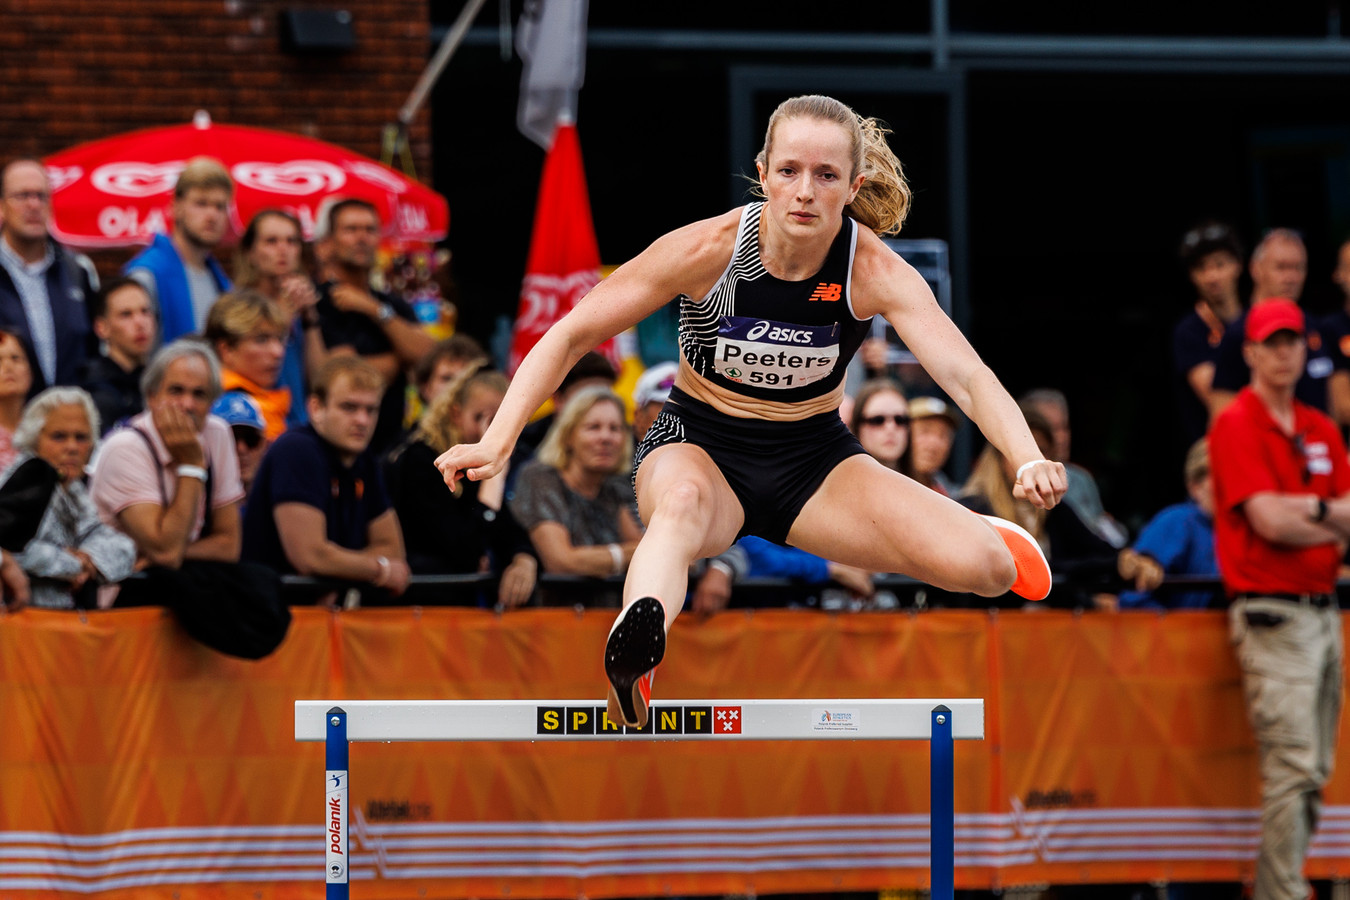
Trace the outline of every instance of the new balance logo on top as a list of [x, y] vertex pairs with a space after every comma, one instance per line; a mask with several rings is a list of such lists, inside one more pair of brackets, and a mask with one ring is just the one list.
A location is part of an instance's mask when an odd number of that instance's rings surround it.
[[835, 283], [825, 283], [823, 282], [818, 284], [813, 292], [808, 299], [811, 301], [837, 301], [841, 299], [842, 291], [842, 285]]

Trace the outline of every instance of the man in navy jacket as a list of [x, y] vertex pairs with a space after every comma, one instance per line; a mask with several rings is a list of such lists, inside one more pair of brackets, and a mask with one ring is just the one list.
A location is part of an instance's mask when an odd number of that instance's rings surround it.
[[87, 259], [60, 246], [50, 237], [51, 187], [44, 165], [35, 159], [17, 159], [0, 170], [0, 213], [3, 217], [3, 228], [0, 232], [0, 328], [19, 334], [33, 355], [33, 391], [49, 386], [78, 384], [80, 367], [96, 347], [86, 304], [98, 287], [97, 273]]

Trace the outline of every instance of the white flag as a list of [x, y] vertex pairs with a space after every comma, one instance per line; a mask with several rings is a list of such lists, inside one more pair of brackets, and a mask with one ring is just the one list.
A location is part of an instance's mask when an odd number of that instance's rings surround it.
[[526, 0], [518, 24], [516, 48], [524, 63], [518, 110], [518, 126], [521, 132], [547, 150], [551, 145], [554, 128], [560, 116], [575, 121], [577, 94], [584, 80], [588, 0]]

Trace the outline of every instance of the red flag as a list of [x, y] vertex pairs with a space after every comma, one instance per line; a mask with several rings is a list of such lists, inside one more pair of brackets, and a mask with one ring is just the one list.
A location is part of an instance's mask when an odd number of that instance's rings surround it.
[[[599, 282], [600, 257], [590, 207], [576, 125], [559, 123], [543, 169], [530, 249], [508, 364], [508, 373], [513, 375], [523, 358], [545, 332]], [[597, 348], [614, 362], [613, 341], [607, 341]]]

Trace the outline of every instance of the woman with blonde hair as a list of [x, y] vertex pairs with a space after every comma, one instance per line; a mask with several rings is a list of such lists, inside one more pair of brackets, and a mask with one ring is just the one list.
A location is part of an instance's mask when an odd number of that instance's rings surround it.
[[[1047, 512], [1015, 494], [1016, 477], [1005, 457], [992, 445], [986, 445], [977, 458], [958, 498], [962, 504], [979, 513], [996, 516], [1016, 523], [1033, 536], [1044, 551], [1050, 552], [1049, 539], [1045, 527]], [[1042, 453], [1049, 453], [1053, 445], [1051, 424], [1039, 413], [1025, 407], [1023, 411], [1029, 429]]]
[[541, 444], [534, 460], [523, 468], [516, 483], [512, 511], [528, 533], [546, 573], [603, 577], [623, 574], [642, 534], [632, 510], [632, 492], [627, 475], [631, 468], [632, 440], [621, 399], [605, 385], [579, 388], [563, 408]]
[[609, 637], [604, 658], [610, 685], [610, 717], [631, 724], [645, 724], [653, 669], [664, 656], [666, 632], [683, 605], [690, 562], [723, 552], [739, 535], [751, 533], [869, 571], [906, 573], [945, 589], [996, 596], [1012, 587], [1036, 598], [1049, 591], [1049, 568], [1034, 540], [1014, 524], [980, 517], [870, 458], [838, 415], [847, 364], [869, 333], [873, 316], [883, 315], [933, 378], [1016, 466], [1017, 491], [1038, 506], [1053, 506], [1065, 492], [1063, 466], [1042, 456], [1014, 402], [936, 302], [923, 277], [883, 243], [879, 235], [897, 233], [909, 210], [910, 192], [882, 125], [832, 98], [816, 95], [788, 99], [773, 113], [756, 164], [763, 201], [672, 231], [605, 279], [545, 334], [522, 363], [493, 424], [478, 444], [453, 447], [436, 462], [447, 483], [493, 477], [508, 457], [524, 424], [583, 353], [678, 298], [682, 362], [671, 396], [638, 450], [634, 487], [647, 532], [631, 558], [622, 611]]
[[[1110, 591], [1114, 585], [1116, 550], [1085, 524], [1071, 506], [1063, 504], [1050, 509], [1039, 508], [1016, 495], [1016, 476], [1009, 463], [992, 446], [986, 446], [976, 461], [959, 500], [961, 504], [981, 514], [992, 515], [1015, 522], [1034, 538], [1059, 575], [1064, 576], [1067, 584], [1050, 598], [1052, 605], [1114, 609], [1117, 598]], [[1051, 453], [1054, 443], [1052, 422], [1033, 407], [1023, 405], [1022, 411], [1037, 444], [1044, 453]]]
[[487, 481], [463, 482], [448, 501], [440, 477], [433, 464], [440, 448], [480, 440], [509, 386], [505, 376], [479, 361], [470, 364], [437, 395], [409, 438], [385, 463], [386, 480], [403, 532], [409, 566], [414, 574], [461, 574], [491, 572], [499, 576], [495, 602], [506, 609], [524, 604], [533, 594], [538, 567], [527, 536], [504, 501], [505, 470]]

